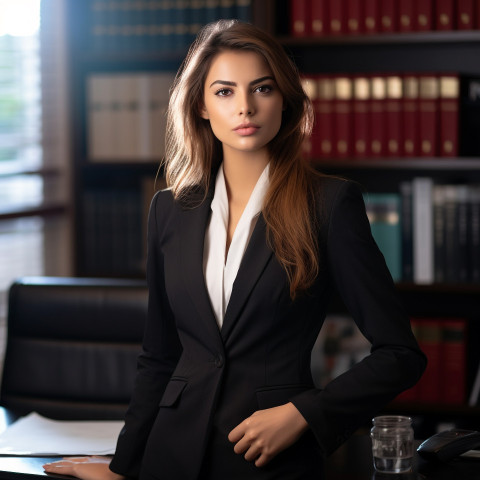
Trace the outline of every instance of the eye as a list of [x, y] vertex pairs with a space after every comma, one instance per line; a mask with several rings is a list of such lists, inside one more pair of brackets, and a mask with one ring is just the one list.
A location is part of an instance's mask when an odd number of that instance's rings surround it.
[[222, 97], [224, 97], [228, 96], [232, 94], [232, 92], [230, 89], [226, 88], [221, 88], [215, 92], [215, 95]]
[[267, 94], [273, 91], [273, 86], [269, 85], [261, 85], [257, 87], [256, 87], [254, 91], [263, 94]]

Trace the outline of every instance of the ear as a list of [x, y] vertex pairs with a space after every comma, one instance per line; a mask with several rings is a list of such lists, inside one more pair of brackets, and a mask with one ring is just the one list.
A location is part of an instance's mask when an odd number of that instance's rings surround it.
[[204, 119], [209, 120], [209, 115], [207, 110], [204, 104], [200, 107], [200, 116]]

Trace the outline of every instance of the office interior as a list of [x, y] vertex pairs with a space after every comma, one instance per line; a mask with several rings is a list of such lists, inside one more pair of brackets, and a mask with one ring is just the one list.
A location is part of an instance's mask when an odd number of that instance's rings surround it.
[[[480, 222], [480, 152], [477, 138], [480, 120], [480, 2], [440, 1], [417, 2], [291, 1], [185, 1], [18, 0], [0, 2], [0, 317], [2, 358], [5, 350], [9, 287], [20, 277], [61, 277], [142, 281], [145, 274], [145, 219], [151, 197], [164, 184], [158, 170], [164, 149], [162, 132], [169, 87], [192, 38], [204, 22], [235, 15], [260, 26], [278, 37], [297, 63], [317, 111], [317, 131], [305, 151], [318, 170], [354, 179], [364, 186], [372, 226], [425, 350], [431, 355], [432, 371], [424, 391], [408, 392], [384, 410], [411, 416], [420, 438], [448, 428], [480, 429], [480, 359], [478, 349], [480, 306], [480, 240], [475, 236]], [[354, 328], [340, 302], [333, 302], [328, 328], [318, 340], [312, 359], [312, 369], [320, 384], [361, 358], [369, 347]], [[409, 120], [404, 121], [410, 99], [416, 109], [416, 134], [426, 135], [412, 147], [406, 140]], [[405, 223], [407, 206], [429, 213], [429, 226]], [[369, 32], [366, 9], [371, 2], [376, 4], [375, 30]], [[320, 126], [324, 120], [337, 127], [330, 138], [321, 138]], [[438, 234], [451, 250], [437, 258], [435, 247]], [[337, 346], [334, 354], [323, 347], [329, 331]], [[363, 122], [372, 128], [366, 133], [354, 128]], [[427, 5], [423, 22], [416, 5]], [[406, 227], [420, 229], [406, 240]], [[378, 129], [383, 131], [383, 140], [373, 139]], [[312, 10], [316, 4], [326, 7], [321, 12]], [[415, 260], [415, 247], [421, 250], [420, 259]], [[409, 98], [410, 80], [416, 93]], [[418, 246], [424, 235], [430, 239]]]

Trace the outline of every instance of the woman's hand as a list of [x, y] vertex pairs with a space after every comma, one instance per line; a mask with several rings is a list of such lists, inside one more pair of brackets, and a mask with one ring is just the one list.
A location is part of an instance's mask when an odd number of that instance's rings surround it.
[[111, 471], [109, 465], [111, 461], [110, 457], [93, 456], [91, 457], [73, 457], [65, 458], [62, 460], [43, 465], [44, 470], [48, 473], [73, 476], [83, 480], [124, 480], [124, 477]]
[[307, 422], [294, 405], [290, 401], [289, 403], [278, 407], [257, 411], [241, 423], [230, 432], [228, 436], [229, 441], [235, 444], [234, 449], [235, 453], [240, 454], [244, 453], [244, 456], [247, 461], [255, 461], [255, 465], [258, 467], [264, 466], [278, 454], [294, 443], [307, 430], [308, 426]]

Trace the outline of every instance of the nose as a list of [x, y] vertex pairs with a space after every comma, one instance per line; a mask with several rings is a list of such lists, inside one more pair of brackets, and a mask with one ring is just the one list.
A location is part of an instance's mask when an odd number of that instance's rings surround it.
[[238, 109], [240, 115], [248, 116], [252, 116], [254, 114], [255, 110], [253, 98], [251, 96], [248, 92], [244, 93], [243, 93], [238, 96], [239, 100]]

